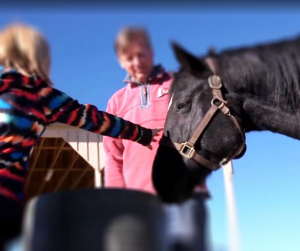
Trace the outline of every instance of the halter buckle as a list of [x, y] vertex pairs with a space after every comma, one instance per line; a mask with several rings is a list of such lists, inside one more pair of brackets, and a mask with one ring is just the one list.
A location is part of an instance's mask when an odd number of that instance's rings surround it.
[[180, 154], [187, 158], [193, 158], [195, 154], [195, 150], [193, 146], [189, 145], [189, 142], [184, 142], [186, 143], [181, 143], [179, 150]]

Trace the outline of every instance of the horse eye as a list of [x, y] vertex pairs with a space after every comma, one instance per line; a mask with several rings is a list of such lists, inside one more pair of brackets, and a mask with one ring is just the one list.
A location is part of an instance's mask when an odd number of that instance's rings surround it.
[[182, 111], [188, 109], [190, 105], [190, 102], [182, 101], [183, 102], [179, 102], [177, 105], [177, 111]]

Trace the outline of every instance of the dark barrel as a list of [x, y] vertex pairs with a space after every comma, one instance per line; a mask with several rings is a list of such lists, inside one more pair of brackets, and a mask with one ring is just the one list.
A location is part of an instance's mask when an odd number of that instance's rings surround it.
[[164, 216], [161, 204], [156, 196], [147, 193], [129, 190], [117, 189], [79, 189], [81, 190], [59, 192], [40, 196], [35, 198], [28, 203], [25, 213], [23, 231], [25, 251], [100, 251], [166, 251]]

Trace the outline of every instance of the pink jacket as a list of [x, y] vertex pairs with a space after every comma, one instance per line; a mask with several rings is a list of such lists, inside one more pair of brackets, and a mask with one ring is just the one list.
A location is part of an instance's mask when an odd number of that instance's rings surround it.
[[[163, 128], [166, 118], [169, 98], [168, 93], [172, 80], [169, 74], [165, 72], [159, 65], [154, 68], [154, 74], [149, 84], [145, 85], [137, 84], [129, 77], [123, 82], [128, 82], [127, 86], [116, 92], [109, 100], [107, 108], [107, 112], [121, 117], [130, 121], [141, 125], [148, 128]], [[120, 187], [146, 191], [146, 192], [155, 193], [151, 179], [152, 165], [158, 146], [158, 142], [152, 143], [152, 150], [137, 143], [128, 140], [114, 139], [104, 136], [103, 143], [106, 156], [105, 165], [105, 187]]]
[[[171, 85], [172, 79], [170, 75], [164, 71], [162, 67], [156, 66], [152, 77], [149, 84], [145, 85], [137, 84], [129, 76], [124, 82], [128, 82], [127, 86], [116, 92], [110, 99], [108, 103], [107, 112], [148, 128], [163, 128], [165, 123], [168, 107], [169, 97], [168, 93]], [[105, 186], [110, 187], [127, 188], [144, 191], [152, 193], [156, 193], [152, 183], [152, 165], [158, 146], [158, 142], [152, 143], [152, 150], [137, 143], [127, 140], [115, 139], [104, 136], [103, 143], [106, 156], [105, 165]], [[159, 140], [162, 135], [162, 132], [157, 139]]]

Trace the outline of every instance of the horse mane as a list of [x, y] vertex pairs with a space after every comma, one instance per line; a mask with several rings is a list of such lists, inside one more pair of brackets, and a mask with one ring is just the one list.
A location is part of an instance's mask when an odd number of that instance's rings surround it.
[[267, 96], [271, 105], [277, 105], [284, 109], [291, 109], [294, 111], [300, 106], [300, 36], [294, 39], [259, 45], [245, 48], [226, 50], [212, 57], [216, 58], [217, 67], [224, 76], [227, 83], [232, 83], [239, 86], [239, 90], [247, 92], [251, 95], [255, 95], [265, 101]]

